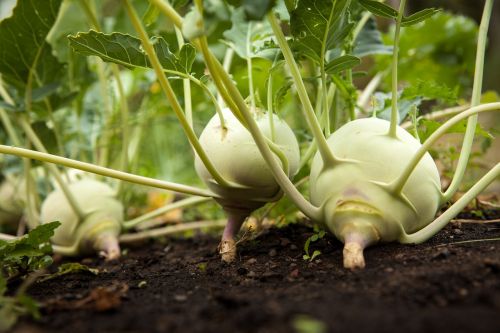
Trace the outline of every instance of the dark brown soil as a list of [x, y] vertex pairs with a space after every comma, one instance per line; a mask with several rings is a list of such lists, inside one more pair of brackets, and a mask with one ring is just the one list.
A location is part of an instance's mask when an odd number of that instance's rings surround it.
[[[35, 284], [29, 292], [44, 305], [42, 318], [38, 323], [26, 318], [15, 327], [15, 332], [254, 332], [450, 332], [500, 332], [500, 242], [485, 240], [500, 237], [500, 223], [463, 223], [450, 225], [427, 243], [416, 246], [389, 244], [373, 247], [366, 251], [367, 268], [361, 271], [351, 272], [342, 267], [341, 244], [329, 235], [310, 246], [312, 250], [319, 250], [323, 253], [312, 262], [303, 260], [303, 244], [312, 233], [311, 229], [296, 224], [282, 229], [270, 229], [256, 239], [243, 241], [240, 246], [240, 259], [233, 265], [223, 264], [216, 252], [218, 237], [202, 235], [193, 238], [171, 240], [167, 243], [151, 242], [142, 247], [130, 248], [127, 255], [117, 262], [105, 262], [99, 259], [82, 259], [83, 264], [101, 270], [97, 276], [86, 273], [71, 274]], [[455, 243], [465, 240], [484, 240], [470, 243]]]

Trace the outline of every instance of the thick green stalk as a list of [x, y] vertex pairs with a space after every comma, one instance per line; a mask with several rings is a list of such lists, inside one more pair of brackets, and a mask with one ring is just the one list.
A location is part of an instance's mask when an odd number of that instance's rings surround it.
[[200, 203], [206, 202], [212, 198], [206, 197], [188, 197], [190, 198], [183, 199], [164, 206], [147, 213], [128, 221], [123, 222], [123, 226], [125, 229], [129, 229], [133, 228], [142, 223], [173, 210], [185, 208]]
[[394, 44], [393, 48], [392, 71], [392, 88], [391, 111], [390, 127], [388, 135], [396, 139], [396, 135], [397, 127], [399, 122], [398, 103], [398, 75], [397, 71], [398, 65], [399, 41], [400, 32], [402, 17], [403, 17], [406, 0], [400, 0], [400, 5], [395, 27]]
[[277, 39], [278, 43], [291, 72], [306, 118], [307, 122], [318, 145], [318, 149], [325, 165], [333, 165], [336, 161], [332, 153], [329, 148], [320, 126], [309, 98], [304, 84], [300, 75], [300, 71], [289, 46], [276, 18], [273, 12], [270, 12], [267, 16], [269, 22]]
[[[191, 92], [191, 88], [189, 79], [183, 79], [184, 106], [186, 117], [189, 124], [192, 129], [193, 127], [192, 103]], [[175, 27], [174, 27], [178, 44], [179, 50], [185, 45], [181, 30], [179, 28]]]
[[489, 103], [473, 107], [455, 116], [450, 119], [429, 136], [427, 140], [423, 144], [408, 163], [400, 176], [396, 180], [389, 184], [390, 189], [396, 193], [400, 193], [414, 169], [424, 155], [436, 141], [450, 129], [454, 125], [470, 116], [481, 112], [494, 111], [500, 110], [500, 101], [495, 103]]
[[67, 167], [73, 168], [107, 177], [109, 177], [133, 183], [167, 190], [182, 193], [207, 197], [218, 197], [210, 191], [186, 185], [163, 181], [147, 177], [140, 176], [96, 165], [49, 154], [31, 150], [4, 145], [0, 145], [0, 153], [12, 155], [60, 165]]
[[272, 94], [273, 89], [272, 78], [273, 78], [272, 73], [270, 73], [267, 82], [267, 110], [269, 114], [269, 122], [271, 137], [271, 141], [275, 142], [275, 130], [273, 112], [273, 92]]
[[178, 119], [190, 143], [205, 166], [214, 179], [221, 185], [226, 186], [232, 185], [221, 176], [206, 154], [193, 130], [190, 126], [178, 101], [173, 90], [164, 73], [162, 67], [149, 38], [135, 10], [128, 0], [123, 0], [128, 14], [132, 24], [139, 35], [144, 49], [147, 54], [152, 66], [156, 72], [158, 80]]
[[[480, 104], [483, 76], [484, 62], [488, 28], [493, 4], [493, 0], [486, 0], [480, 25], [476, 55], [475, 66], [474, 82], [471, 102], [471, 106], [475, 106]], [[474, 138], [477, 122], [477, 114], [468, 119], [466, 130], [459, 159], [456, 170], [449, 187], [445, 192], [443, 200], [445, 202], [451, 199], [458, 189], [462, 181], [467, 165], [471, 151], [472, 145]]]
[[[232, 48], [228, 47], [225, 52], [222, 65], [224, 70], [228, 73], [230, 73], [230, 70], [235, 51]], [[219, 105], [223, 106], [225, 105], [224, 102], [223, 98], [219, 93], [217, 98]]]
[[490, 184], [500, 176], [500, 163], [498, 163], [470, 189], [459, 199], [442, 214], [431, 223], [420, 230], [410, 235], [404, 234], [400, 240], [403, 243], [421, 243], [427, 240], [433, 236], [447, 224], [453, 218], [461, 212], [464, 207], [468, 204]]
[[249, 88], [250, 100], [251, 110], [252, 112], [256, 112], [256, 107], [255, 96], [253, 79], [252, 62], [250, 45], [251, 41], [251, 30], [252, 24], [251, 20], [248, 24], [248, 27], [246, 39], [246, 44], [247, 58], [246, 60], [247, 64], [248, 80]]
[[[239, 92], [236, 95], [229, 91], [229, 87], [225, 85], [223, 78], [224, 77], [224, 73], [227, 74], [223, 68], [217, 60], [213, 55], [209, 49], [206, 37], [203, 36], [197, 39], [198, 43], [194, 44], [199, 46], [199, 49], [202, 53], [207, 67], [212, 76], [213, 81], [215, 84], [219, 93], [231, 111], [238, 120], [245, 126], [245, 122], [240, 111], [241, 101], [246, 106], [244, 101]], [[228, 77], [232, 86], [233, 84], [230, 78]]]

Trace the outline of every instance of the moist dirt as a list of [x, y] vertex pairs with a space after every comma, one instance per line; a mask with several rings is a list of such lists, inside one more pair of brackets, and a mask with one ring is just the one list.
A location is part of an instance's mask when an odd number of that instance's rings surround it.
[[301, 333], [348, 332], [500, 332], [500, 241], [487, 239], [500, 238], [500, 223], [476, 221], [479, 223], [452, 223], [426, 243], [419, 245], [384, 244], [367, 249], [365, 253], [367, 268], [359, 271], [347, 271], [342, 266], [342, 244], [329, 235], [311, 244], [310, 251], [318, 250], [322, 253], [312, 261], [303, 260], [305, 240], [314, 233], [311, 228], [298, 224], [266, 230], [254, 239], [244, 239], [239, 245], [239, 258], [233, 265], [222, 263], [217, 252], [218, 239], [216, 235], [197, 235], [191, 238], [171, 238], [161, 241], [150, 241], [134, 246], [125, 247], [126, 254], [118, 261], [106, 262], [98, 258], [72, 259], [100, 271], [96, 276], [87, 272], [69, 274], [33, 284], [28, 293], [42, 304], [42, 320], [22, 319], [12, 331], [17, 332], [260, 332], [297, 332]]

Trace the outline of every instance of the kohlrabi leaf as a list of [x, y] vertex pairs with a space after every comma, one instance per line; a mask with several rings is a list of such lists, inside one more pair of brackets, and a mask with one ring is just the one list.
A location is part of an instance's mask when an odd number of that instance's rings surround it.
[[298, 2], [296, 9], [291, 13], [290, 20], [290, 26], [291, 32], [294, 38], [295, 48], [299, 50], [314, 61], [319, 62], [325, 52], [339, 46], [340, 43], [353, 27], [353, 23], [348, 23], [346, 12], [349, 2], [345, 0], [303, 0]]
[[[419, 122], [418, 131], [421, 142], [423, 142], [443, 124], [434, 120], [424, 119], [420, 119]], [[449, 128], [446, 133], [458, 133], [462, 134], [465, 133], [467, 126], [467, 120], [465, 119]], [[480, 124], [478, 123], [475, 130], [475, 135], [490, 139], [493, 138], [489, 132], [482, 128]]]
[[[107, 62], [111, 62], [119, 64], [129, 68], [134, 67], [140, 67], [151, 68], [147, 55], [142, 47], [139, 39], [129, 35], [120, 33], [115, 33], [107, 34], [90, 30], [89, 32], [79, 33], [75, 36], [69, 36], [70, 44], [76, 52], [89, 56], [97, 56]], [[185, 73], [189, 73], [195, 57], [195, 48], [190, 44], [185, 44], [177, 55], [171, 52], [167, 43], [162, 37], [157, 37], [153, 39], [153, 45], [161, 64], [164, 69]]]
[[443, 84], [439, 84], [433, 80], [424, 81], [422, 80], [418, 80], [417, 83], [405, 88], [402, 93], [401, 98], [407, 99], [411, 99], [417, 97], [421, 97], [427, 100], [431, 100], [431, 99], [444, 101], [450, 104], [454, 103], [457, 99], [458, 90], [458, 86], [452, 89]]
[[416, 24], [425, 20], [440, 11], [440, 9], [431, 8], [427, 8], [415, 13], [408, 16], [403, 17], [401, 23], [402, 26], [410, 26]]
[[270, 41], [273, 34], [270, 25], [265, 21], [262, 22], [250, 21], [245, 20], [245, 16], [243, 8], [237, 8], [231, 17], [232, 25], [231, 29], [224, 32], [224, 37], [227, 41], [227, 44], [243, 59], [258, 57], [273, 59], [278, 49], [266, 49], [266, 53], [262, 51], [266, 43]]
[[397, 10], [386, 4], [377, 1], [371, 0], [359, 0], [359, 2], [364, 8], [372, 13], [377, 16], [388, 18], [397, 18], [398, 12]]
[[51, 46], [45, 41], [56, 19], [62, 0], [18, 0], [12, 16], [0, 22], [0, 69], [3, 80], [17, 88], [23, 96], [28, 83], [31, 82], [32, 88], [40, 87], [60, 80], [64, 67], [52, 53]]
[[[460, 93], [471, 87], [473, 79], [477, 32], [477, 25], [472, 19], [445, 12], [439, 12], [419, 24], [407, 27], [401, 30], [399, 49], [398, 76], [400, 81], [412, 85], [417, 84], [418, 81], [434, 81], [440, 85], [444, 84], [449, 87], [460, 86]], [[385, 56], [376, 58], [378, 70], [383, 70], [390, 68], [391, 58]], [[393, 32], [389, 31], [383, 38], [385, 43], [389, 45], [393, 43]], [[390, 86], [390, 75], [383, 79], [385, 85]]]
[[378, 54], [392, 54], [393, 46], [385, 45], [382, 40], [382, 36], [380, 32], [377, 28], [376, 22], [374, 18], [370, 18], [366, 23], [354, 42], [353, 56], [362, 57], [369, 55]]
[[[381, 119], [390, 120], [391, 116], [391, 103], [392, 97], [390, 93], [382, 93], [378, 92], [374, 94], [375, 105], [374, 106], [376, 116]], [[398, 97], [398, 106], [397, 108], [399, 116], [399, 123], [403, 122], [406, 117], [414, 107], [418, 107], [422, 102], [423, 98], [418, 96], [411, 98], [404, 98]], [[397, 95], [401, 96], [401, 93]]]
[[40, 279], [40, 281], [45, 281], [61, 276], [73, 273], [89, 273], [93, 275], [95, 275], [99, 274], [99, 270], [94, 268], [91, 268], [85, 265], [76, 262], [74, 263], [65, 263], [59, 266], [56, 273], [50, 274]]
[[230, 4], [236, 7], [242, 8], [246, 18], [252, 20], [261, 20], [271, 9], [276, 3], [276, 0], [225, 0]]
[[10, 241], [6, 241], [0, 240], [0, 260], [1, 274], [8, 279], [11, 277], [26, 273], [46, 267], [52, 263], [52, 258], [48, 255], [52, 250], [49, 239], [54, 235], [54, 231], [60, 224], [60, 222], [51, 222], [39, 226], [32, 230], [26, 235], [18, 239]]
[[360, 64], [361, 60], [358, 57], [350, 55], [344, 55], [332, 60], [326, 64], [325, 69], [326, 73], [331, 74], [336, 74], [344, 70], [353, 68], [354, 67]]
[[155, 22], [160, 14], [159, 8], [151, 3], [150, 2], [146, 11], [143, 16], [142, 20], [146, 26], [149, 26]]
[[[382, 17], [396, 19], [398, 15], [398, 11], [392, 7], [386, 4], [377, 1], [369, 0], [359, 0], [359, 3], [367, 10], [373, 13], [374, 15]], [[418, 23], [432, 16], [439, 11], [439, 9], [431, 8], [427, 8], [411, 15], [402, 17], [401, 26], [410, 26]]]

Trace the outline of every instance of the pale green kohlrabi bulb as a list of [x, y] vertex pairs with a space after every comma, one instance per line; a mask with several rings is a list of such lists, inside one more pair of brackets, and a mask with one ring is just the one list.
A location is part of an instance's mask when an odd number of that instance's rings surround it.
[[404, 233], [413, 233], [431, 222], [439, 208], [441, 199], [439, 171], [429, 153], [425, 154], [411, 174], [400, 195], [393, 194], [384, 186], [394, 180], [402, 173], [404, 168], [421, 145], [415, 138], [402, 128], [397, 127], [397, 139], [387, 135], [390, 125], [388, 121], [375, 118], [367, 118], [351, 121], [333, 133], [328, 140], [328, 146], [338, 159], [345, 160], [325, 169], [320, 155], [316, 154], [311, 167], [310, 186], [311, 200], [314, 205], [320, 206], [323, 213], [322, 219], [337, 238], [345, 243], [344, 254], [344, 265], [350, 268], [365, 267], [362, 251], [366, 246], [379, 242], [399, 241]]
[[115, 192], [105, 183], [89, 179], [83, 179], [70, 184], [69, 189], [73, 194], [78, 204], [85, 214], [85, 218], [81, 221], [68, 202], [63, 192], [58, 189], [49, 194], [42, 204], [41, 213], [41, 219], [42, 223], [57, 221], [61, 222], [61, 226], [57, 228], [52, 238], [53, 244], [66, 247], [76, 246], [78, 255], [95, 251], [101, 252], [106, 258], [111, 259], [119, 257], [120, 253], [118, 238], [123, 220], [123, 206], [115, 197]]

